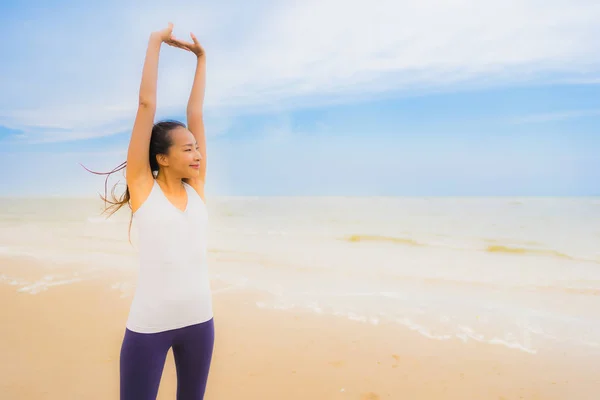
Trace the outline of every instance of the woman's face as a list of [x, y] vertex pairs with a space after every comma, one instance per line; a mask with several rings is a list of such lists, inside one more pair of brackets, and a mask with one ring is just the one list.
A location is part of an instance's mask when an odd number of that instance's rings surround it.
[[173, 143], [169, 149], [169, 153], [165, 160], [171, 172], [183, 178], [194, 178], [199, 176], [200, 161], [202, 157], [196, 140], [192, 133], [187, 129], [183, 127], [179, 127], [170, 131], [171, 138]]

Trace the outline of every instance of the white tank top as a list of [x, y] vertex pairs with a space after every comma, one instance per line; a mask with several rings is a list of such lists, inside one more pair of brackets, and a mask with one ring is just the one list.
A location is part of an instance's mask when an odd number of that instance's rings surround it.
[[183, 327], [207, 321], [213, 317], [211, 293], [207, 265], [207, 232], [208, 216], [207, 209], [202, 199], [192, 187], [184, 182], [188, 201], [185, 211], [180, 210], [169, 201], [155, 179], [150, 195], [134, 214], [139, 240], [139, 272], [136, 290], [131, 306], [126, 326], [129, 330], [141, 333], [154, 333]]

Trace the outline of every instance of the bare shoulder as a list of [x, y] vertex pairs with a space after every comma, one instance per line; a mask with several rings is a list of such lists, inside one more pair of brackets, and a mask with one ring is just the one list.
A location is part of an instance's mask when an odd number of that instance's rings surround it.
[[204, 191], [205, 181], [199, 178], [187, 178], [183, 181], [188, 184], [195, 190], [206, 204], [206, 200]]
[[149, 169], [146, 174], [142, 174], [135, 179], [128, 180], [127, 183], [130, 195], [131, 208], [133, 213], [137, 211], [149, 196], [153, 187], [154, 183], [154, 178], [151, 171]]

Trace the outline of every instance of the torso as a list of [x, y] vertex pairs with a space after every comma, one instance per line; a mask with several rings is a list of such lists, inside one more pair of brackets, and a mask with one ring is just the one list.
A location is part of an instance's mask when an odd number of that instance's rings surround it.
[[204, 201], [188, 183], [183, 183], [187, 197], [175, 204], [168, 199], [155, 179], [146, 200], [134, 210], [134, 219], [139, 235], [139, 277], [127, 324], [129, 330], [145, 333], [150, 333], [179, 328], [196, 323], [204, 322], [212, 318], [212, 303], [206, 256], [207, 246], [208, 214]]

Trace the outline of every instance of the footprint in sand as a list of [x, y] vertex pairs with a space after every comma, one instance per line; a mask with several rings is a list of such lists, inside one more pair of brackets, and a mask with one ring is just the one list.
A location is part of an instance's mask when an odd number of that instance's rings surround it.
[[369, 393], [364, 393], [362, 394], [360, 399], [363, 400], [380, 400], [380, 396], [378, 394], [371, 392], [367, 392]]

